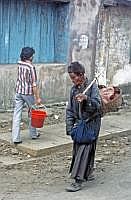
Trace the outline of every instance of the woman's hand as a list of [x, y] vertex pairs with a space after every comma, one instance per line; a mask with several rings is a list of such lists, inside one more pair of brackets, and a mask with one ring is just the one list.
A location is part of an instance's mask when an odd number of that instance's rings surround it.
[[76, 95], [75, 98], [78, 102], [82, 102], [83, 100], [87, 100], [87, 96], [84, 94], [80, 93]]

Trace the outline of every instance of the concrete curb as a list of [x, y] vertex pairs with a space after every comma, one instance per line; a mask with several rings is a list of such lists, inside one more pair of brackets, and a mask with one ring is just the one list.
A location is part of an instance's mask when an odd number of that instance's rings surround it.
[[[39, 157], [47, 155], [51, 155], [49, 154], [53, 153], [66, 150], [66, 149], [70, 149], [71, 151], [72, 147], [72, 140], [70, 139], [71, 142], [66, 143], [64, 144], [56, 145], [41, 149], [37, 149], [37, 150], [21, 144], [17, 145], [11, 144], [9, 141], [1, 139], [0, 138], [1, 142], [3, 142], [11, 146], [12, 147], [16, 147], [16, 148], [24, 153], [28, 154], [34, 157]], [[115, 138], [118, 137], [123, 137], [121, 136], [125, 137], [131, 134], [131, 130], [123, 130], [125, 131], [121, 131], [114, 134], [115, 133], [109, 133], [104, 135], [100, 135], [98, 141], [104, 139], [111, 139], [115, 137]]]

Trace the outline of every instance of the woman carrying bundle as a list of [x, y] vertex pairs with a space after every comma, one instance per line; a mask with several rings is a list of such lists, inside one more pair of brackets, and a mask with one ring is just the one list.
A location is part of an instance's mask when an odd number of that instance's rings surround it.
[[91, 131], [95, 133], [96, 137], [95, 140], [90, 143], [87, 142], [83, 143], [85, 142], [80, 143], [73, 140], [73, 145], [72, 158], [70, 170], [71, 176], [74, 180], [74, 182], [69, 185], [66, 189], [69, 192], [75, 192], [81, 189], [82, 189], [82, 185], [83, 181], [87, 181], [94, 177], [91, 177], [92, 175], [94, 164], [96, 145], [100, 129], [101, 123], [101, 98], [99, 94], [99, 90], [96, 83], [93, 84], [85, 94], [83, 94], [83, 92], [91, 82], [88, 79], [85, 75], [85, 68], [78, 62], [72, 62], [68, 67], [68, 73], [73, 85], [70, 92], [69, 102], [66, 111], [66, 131], [67, 135], [71, 135], [72, 137], [72, 131], [75, 126], [79, 121], [81, 118], [87, 121], [86, 125]]

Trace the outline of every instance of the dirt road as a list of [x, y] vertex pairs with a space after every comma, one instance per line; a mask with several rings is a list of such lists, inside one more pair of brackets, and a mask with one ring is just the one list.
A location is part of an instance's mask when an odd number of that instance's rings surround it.
[[[0, 166], [0, 200], [54, 200], [62, 199], [63, 200], [73, 199], [78, 200], [78, 199], [83, 200], [83, 199], [98, 200], [129, 200], [131, 195], [130, 189], [131, 185], [131, 136], [127, 137], [118, 137], [111, 140], [106, 140], [102, 139], [99, 143], [97, 150], [96, 159], [96, 168], [95, 172], [96, 176], [96, 180], [92, 182], [85, 183], [84, 189], [76, 193], [66, 193], [65, 188], [69, 182], [71, 182], [68, 172], [71, 159], [71, 149], [67, 149], [66, 151], [35, 159], [22, 154], [21, 152], [14, 153], [11, 147], [8, 146], [8, 154], [5, 150], [5, 156], [7, 156], [6, 153], [11, 156], [17, 159], [18, 155], [24, 163], [13, 165], [4, 165], [1, 161]], [[1, 145], [0, 151], [4, 153]]]

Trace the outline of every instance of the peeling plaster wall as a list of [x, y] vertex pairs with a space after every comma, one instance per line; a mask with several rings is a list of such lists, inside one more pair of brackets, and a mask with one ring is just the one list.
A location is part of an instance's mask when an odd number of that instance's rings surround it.
[[100, 84], [108, 84], [121, 85], [125, 84], [129, 85], [131, 81], [131, 64], [129, 63], [131, 60], [131, 27], [130, 23], [131, 17], [131, 7], [118, 6], [116, 7], [109, 7], [105, 9], [103, 8], [100, 13], [100, 17], [97, 38], [98, 38], [97, 43], [96, 60], [97, 70], [102, 72], [103, 76], [102, 75], [99, 79]]
[[[45, 102], [56, 102], [65, 100], [68, 98], [69, 92], [71, 85], [67, 72], [67, 66], [69, 62], [74, 61], [80, 61], [85, 67], [87, 73], [89, 77], [94, 75], [95, 71], [99, 71], [102, 72], [102, 76], [99, 79], [99, 83], [104, 84], [125, 84], [130, 85], [131, 69], [131, 65], [129, 61], [131, 62], [131, 27], [130, 23], [131, 17], [131, 7], [118, 6], [116, 7], [109, 7], [100, 9], [101, 0], [70, 0], [70, 10], [69, 14], [70, 28], [69, 39], [70, 39], [68, 56], [68, 60], [67, 64], [37, 64], [37, 70], [41, 94]], [[16, 65], [0, 65], [0, 109], [7, 109], [13, 107], [15, 91], [15, 85], [17, 68]]]
[[[98, 15], [99, 7], [101, 0], [72, 0], [68, 1], [60, 0], [66, 2], [70, 2], [69, 5], [70, 10], [69, 15], [70, 29], [69, 38], [70, 42], [69, 45], [68, 60], [66, 65], [56, 64], [37, 64], [37, 69], [39, 80], [40, 87], [42, 96], [45, 102], [51, 102], [67, 100], [69, 92], [71, 85], [67, 72], [67, 65], [69, 62], [77, 60], [84, 64], [87, 72], [88, 76], [93, 76], [95, 68], [94, 66], [95, 62], [95, 43], [96, 39]], [[16, 65], [0, 65], [0, 109], [5, 109], [12, 108], [14, 103], [15, 86], [16, 76], [16, 69], [17, 69]]]
[[73, 0], [70, 6], [70, 47], [69, 60], [72, 61], [80, 61], [85, 66], [87, 74], [92, 76], [94, 73], [95, 68], [94, 64], [95, 58], [95, 43], [96, 39], [97, 27], [98, 13], [101, 0]]
[[44, 65], [41, 65], [38, 75], [39, 79], [39, 83], [42, 97], [48, 102], [53, 101], [59, 102], [64, 100], [67, 99], [69, 93], [70, 85], [71, 87], [71, 82], [69, 79], [66, 69], [67, 68], [66, 65], [62, 64], [48, 64]]
[[14, 101], [13, 102], [15, 89], [16, 73], [16, 67], [13, 65], [0, 65], [0, 109], [7, 109], [13, 107]]
[[[48, 103], [64, 101], [66, 100], [68, 96], [71, 83], [69, 79], [68, 75], [66, 71], [66, 66], [63, 64], [37, 64], [36, 67], [41, 94], [44, 103]], [[15, 91], [15, 87], [17, 75], [17, 65], [0, 65], [0, 109], [4, 110], [11, 109], [12, 109], [14, 105]]]

